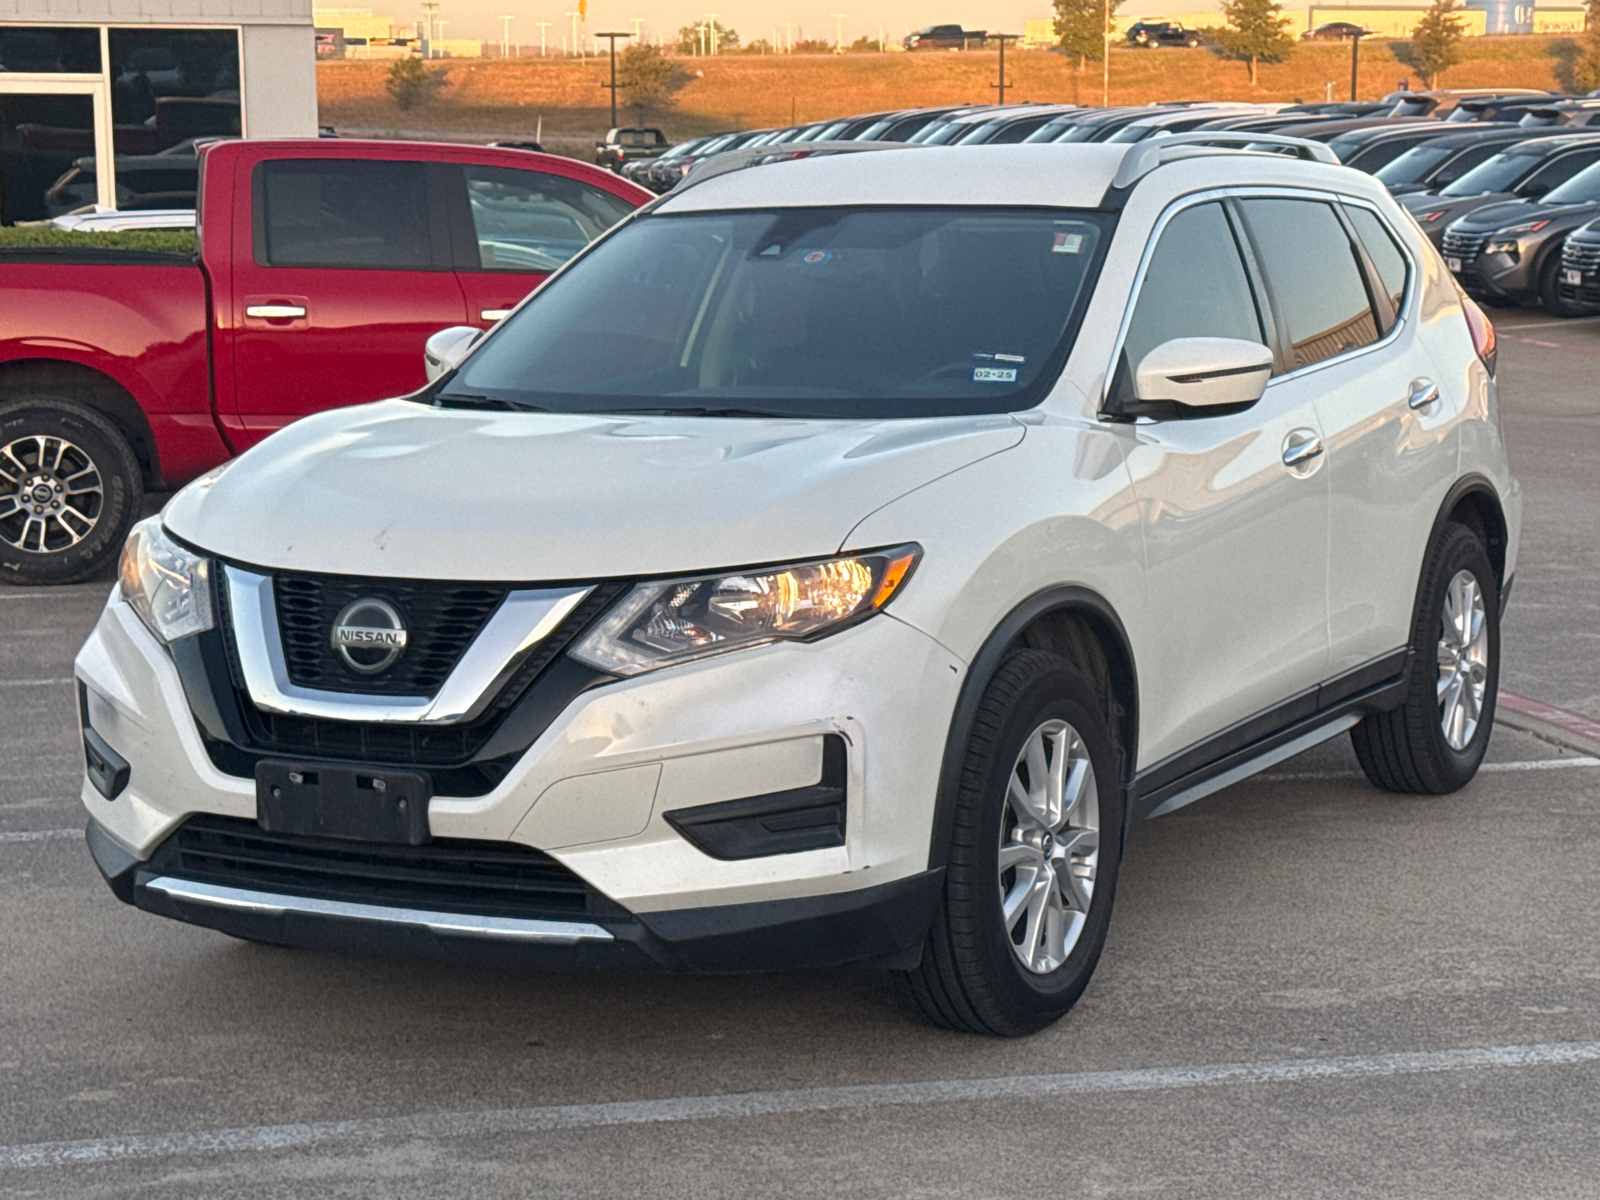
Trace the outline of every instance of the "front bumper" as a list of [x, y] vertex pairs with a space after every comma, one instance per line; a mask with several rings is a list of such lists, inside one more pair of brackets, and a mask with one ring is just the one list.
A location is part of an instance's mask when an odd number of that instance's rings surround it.
[[[934, 641], [886, 614], [813, 644], [772, 646], [606, 684], [577, 696], [550, 724], [498, 785], [484, 796], [432, 799], [428, 820], [434, 837], [539, 850], [594, 891], [596, 911], [583, 917], [599, 934], [538, 936], [538, 926], [465, 928], [424, 906], [389, 915], [327, 907], [313, 890], [282, 891], [251, 885], [209, 895], [188, 884], [220, 885], [213, 879], [175, 876], [150, 860], [193, 814], [213, 814], [255, 826], [255, 782], [220, 771], [207, 754], [172, 657], [114, 597], [76, 662], [87, 723], [132, 766], [125, 788], [109, 801], [86, 779], [83, 789], [95, 859], [119, 896], [147, 910], [262, 941], [373, 947], [381, 944], [507, 950], [564, 959], [712, 969], [896, 960], [919, 947], [939, 886], [928, 867], [932, 817], [944, 741], [965, 666]], [[848, 745], [844, 844], [744, 859], [714, 859], [678, 830], [665, 814], [815, 786], [829, 739]]]

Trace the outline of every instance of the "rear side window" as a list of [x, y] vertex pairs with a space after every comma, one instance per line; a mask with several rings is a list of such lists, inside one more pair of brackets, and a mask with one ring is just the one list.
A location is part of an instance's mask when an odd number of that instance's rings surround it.
[[1390, 297], [1394, 310], [1398, 314], [1402, 309], [1407, 280], [1407, 261], [1388, 228], [1380, 218], [1369, 209], [1348, 205], [1345, 210], [1378, 274], [1386, 294]]
[[566, 177], [531, 170], [468, 165], [465, 169], [466, 188], [480, 267], [486, 271], [552, 272], [632, 210], [627, 202], [600, 189]]
[[272, 267], [426, 269], [432, 266], [426, 183], [423, 164], [356, 160], [318, 159], [264, 162], [255, 169], [256, 257], [258, 265]]
[[1159, 345], [1174, 338], [1221, 337], [1267, 344], [1262, 321], [1230, 223], [1220, 203], [1205, 203], [1182, 210], [1169, 221], [1160, 236], [1142, 284], [1125, 339], [1118, 390], [1131, 387], [1132, 374], [1147, 353]]
[[1380, 337], [1377, 321], [1360, 269], [1356, 251], [1332, 206], [1322, 201], [1255, 198], [1240, 202], [1257, 257], [1287, 328], [1294, 369], [1311, 365], [1375, 342]]
[[1600, 150], [1585, 150], [1558, 156], [1528, 179], [1518, 190], [1519, 194], [1536, 195], [1551, 191], [1568, 181], [1600, 160]]

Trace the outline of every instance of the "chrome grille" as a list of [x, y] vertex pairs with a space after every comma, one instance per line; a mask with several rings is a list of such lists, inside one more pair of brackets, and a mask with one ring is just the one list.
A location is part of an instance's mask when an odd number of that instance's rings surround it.
[[1574, 237], [1568, 239], [1563, 249], [1562, 264], [1564, 270], [1576, 269], [1586, 276], [1600, 273], [1600, 238], [1581, 241]]
[[1443, 252], [1445, 256], [1460, 259], [1464, 265], [1476, 259], [1488, 238], [1488, 233], [1466, 233], [1450, 230], [1445, 233], [1443, 240]]

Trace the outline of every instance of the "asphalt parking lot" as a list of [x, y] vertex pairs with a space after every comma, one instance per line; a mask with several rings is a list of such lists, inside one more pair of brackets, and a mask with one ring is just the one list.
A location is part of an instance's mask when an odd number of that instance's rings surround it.
[[1600, 537], [1600, 320], [1561, 322], [1522, 312], [1497, 314], [1506, 427], [1527, 498], [1522, 559], [1505, 629], [1504, 706], [1482, 775], [1455, 797], [1399, 799], [1368, 788], [1342, 738], [1150, 825], [1130, 851], [1107, 954], [1083, 1001], [1061, 1025], [1029, 1040], [1004, 1042], [938, 1033], [901, 1010], [883, 977], [845, 970], [744, 978], [515, 973], [264, 948], [133, 912], [109, 895], [84, 848], [70, 661], [109, 591], [109, 581], [50, 592], [0, 589], [0, 1195], [66, 1197], [735, 1197], [756, 1196], [1593, 1197], [1600, 1098], [1600, 758]]

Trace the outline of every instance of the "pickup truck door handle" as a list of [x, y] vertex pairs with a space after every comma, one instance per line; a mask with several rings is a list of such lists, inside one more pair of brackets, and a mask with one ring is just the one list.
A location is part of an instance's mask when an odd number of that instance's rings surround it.
[[279, 304], [267, 304], [265, 305], [250, 305], [245, 308], [245, 315], [250, 318], [272, 320], [302, 319], [306, 317], [307, 309], [301, 305]]
[[1313, 430], [1301, 428], [1291, 431], [1285, 438], [1282, 454], [1282, 460], [1287, 467], [1294, 468], [1304, 467], [1323, 454], [1324, 447], [1320, 438]]
[[497, 309], [481, 309], [480, 316], [483, 321], [490, 322], [497, 322], [510, 315], [512, 308], [501, 308]]
[[1436, 402], [1440, 399], [1440, 390], [1429, 378], [1418, 378], [1411, 381], [1410, 388], [1407, 399], [1408, 406], [1414, 410], [1425, 408]]

